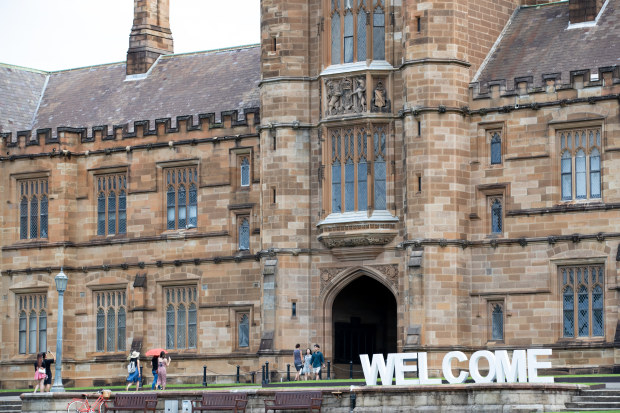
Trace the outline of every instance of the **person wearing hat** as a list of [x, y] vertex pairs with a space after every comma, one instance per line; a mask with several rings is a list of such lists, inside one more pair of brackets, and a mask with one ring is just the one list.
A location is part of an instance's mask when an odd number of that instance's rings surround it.
[[128, 374], [127, 380], [128, 384], [126, 390], [129, 391], [129, 389], [133, 383], [136, 383], [136, 391], [138, 391], [140, 386], [141, 377], [140, 370], [140, 365], [139, 358], [140, 354], [138, 351], [134, 351], [129, 355]]

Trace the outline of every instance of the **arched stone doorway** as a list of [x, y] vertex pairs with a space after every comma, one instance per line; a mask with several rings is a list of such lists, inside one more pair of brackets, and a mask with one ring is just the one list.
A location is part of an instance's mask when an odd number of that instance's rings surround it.
[[368, 276], [363, 275], [356, 278], [338, 292], [333, 301], [332, 310], [333, 358], [335, 364], [349, 364], [350, 360], [355, 364], [360, 364], [359, 354], [397, 353], [397, 303], [392, 291], [378, 281]]

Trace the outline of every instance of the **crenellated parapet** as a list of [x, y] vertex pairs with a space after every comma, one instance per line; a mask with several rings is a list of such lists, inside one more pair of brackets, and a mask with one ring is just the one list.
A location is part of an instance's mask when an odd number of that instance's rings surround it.
[[[65, 134], [76, 134], [78, 141], [74, 144], [82, 144], [157, 136], [158, 134], [173, 135], [182, 132], [205, 131], [217, 129], [248, 127], [252, 128], [260, 123], [260, 109], [256, 107], [243, 109], [243, 117], [239, 118], [239, 110], [222, 111], [218, 120], [215, 113], [210, 113], [194, 115], [182, 115], [175, 118], [160, 118], [152, 120], [138, 120], [131, 123], [108, 125], [98, 125], [90, 127], [74, 127], [58, 126], [55, 131], [51, 128], [41, 128], [34, 130], [28, 130], [0, 133], [1, 145], [6, 148], [23, 148], [61, 143], [61, 137]], [[184, 138], [178, 135], [179, 140]]]
[[[568, 81], [563, 84], [562, 79], [562, 73], [547, 73], [538, 81], [531, 76], [516, 77], [512, 80], [504, 79], [470, 83], [470, 96], [472, 104], [471, 111], [495, 105], [500, 100], [506, 100], [512, 103], [510, 110], [526, 107], [537, 109], [544, 106], [557, 105], [565, 105], [585, 101], [593, 104], [598, 100], [613, 99], [620, 91], [620, 66], [606, 66], [600, 68], [595, 72], [588, 69], [570, 71]], [[506, 110], [506, 107], [495, 107], [499, 111]]]

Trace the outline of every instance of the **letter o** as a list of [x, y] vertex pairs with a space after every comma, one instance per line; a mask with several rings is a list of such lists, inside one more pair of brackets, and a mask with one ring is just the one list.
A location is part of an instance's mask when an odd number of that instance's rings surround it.
[[[470, 360], [469, 365], [470, 374], [476, 383], [490, 383], [494, 381], [496, 376], [495, 356], [492, 352], [485, 350], [481, 350], [483, 351], [478, 351], [473, 354]], [[478, 365], [480, 358], [486, 358], [488, 362], [489, 367], [489, 371], [486, 377], [481, 376], [479, 372], [479, 367]]]

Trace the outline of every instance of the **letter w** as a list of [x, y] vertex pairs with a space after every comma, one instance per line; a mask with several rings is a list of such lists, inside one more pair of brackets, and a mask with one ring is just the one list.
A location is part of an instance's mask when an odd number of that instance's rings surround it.
[[369, 361], [368, 355], [364, 354], [359, 356], [360, 358], [364, 375], [367, 385], [376, 385], [377, 383], [378, 373], [380, 376], [382, 381], [382, 385], [392, 385], [392, 379], [394, 376], [395, 359], [394, 354], [388, 354], [387, 361], [387, 366], [382, 354], [374, 354], [373, 356], [372, 365]]

